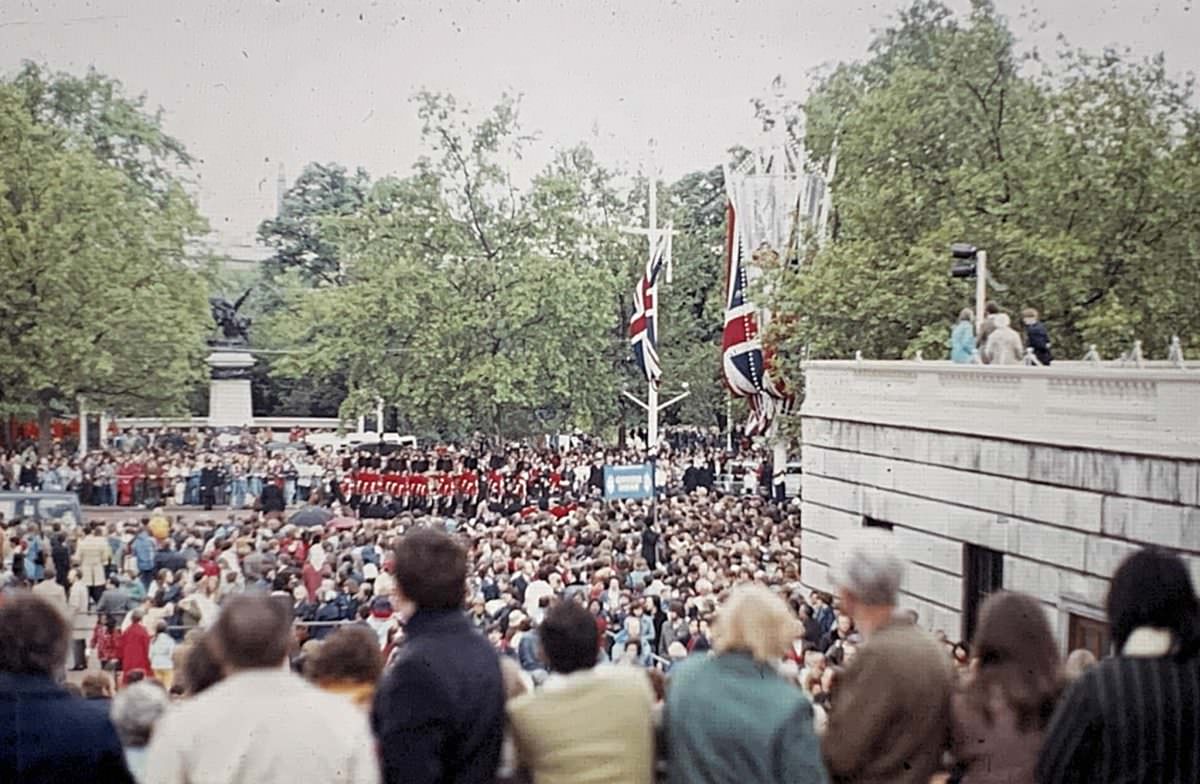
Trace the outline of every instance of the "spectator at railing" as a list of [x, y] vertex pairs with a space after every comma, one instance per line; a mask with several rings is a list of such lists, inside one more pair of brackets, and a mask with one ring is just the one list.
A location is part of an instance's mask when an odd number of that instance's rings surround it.
[[357, 707], [365, 711], [370, 709], [376, 684], [382, 674], [383, 664], [380, 648], [376, 634], [365, 626], [351, 625], [338, 628], [324, 639], [313, 657], [306, 662], [305, 675], [322, 689], [345, 697]]
[[324, 692], [285, 669], [292, 632], [292, 616], [286, 603], [265, 595], [245, 595], [231, 598], [211, 631], [212, 643], [229, 676], [164, 717], [152, 737], [146, 760], [146, 779], [157, 784], [183, 784], [189, 781], [251, 782], [282, 781], [358, 784], [372, 784], [380, 779], [366, 717], [344, 699]]
[[776, 668], [788, 652], [799, 626], [786, 603], [760, 584], [735, 587], [718, 610], [713, 657], [694, 656], [672, 670], [665, 708], [665, 727], [669, 783], [736, 782], [740, 784], [818, 784], [828, 781], [814, 729], [811, 700], [777, 673]]
[[552, 673], [539, 691], [509, 701], [507, 709], [520, 763], [531, 773], [534, 784], [571, 784], [585, 780], [594, 784], [652, 784], [655, 754], [652, 715], [654, 694], [645, 672], [633, 668], [596, 666], [600, 641], [594, 618], [582, 605], [566, 599], [551, 607], [539, 628], [540, 648]]
[[1107, 613], [1116, 655], [1094, 665], [1073, 684], [1053, 715], [1037, 767], [1037, 780], [1043, 784], [1066, 782], [1200, 782], [1200, 603], [1186, 565], [1178, 555], [1145, 549], [1128, 557], [1113, 575], [1107, 599]]
[[73, 697], [54, 682], [55, 675], [64, 667], [71, 628], [58, 611], [43, 600], [23, 592], [9, 595], [0, 600], [0, 781], [27, 784], [121, 784], [132, 781], [124, 761], [118, 736], [109, 718], [105, 702], [90, 702]]
[[162, 685], [158, 683], [143, 681], [120, 691], [112, 702], [111, 717], [124, 749], [124, 759], [131, 774], [138, 784], [154, 784], [145, 775], [145, 764], [146, 750], [157, 723], [168, 709], [169, 699]]
[[497, 654], [474, 628], [462, 609], [467, 572], [465, 551], [448, 534], [429, 528], [414, 528], [401, 537], [394, 553], [397, 611], [406, 619], [405, 642], [376, 694], [371, 719], [379, 743], [385, 781], [389, 784], [455, 782], [459, 784], [490, 784], [498, 767], [503, 733], [505, 695]]
[[948, 658], [934, 639], [895, 612], [904, 567], [891, 537], [881, 532], [855, 532], [841, 539], [842, 555], [834, 570], [843, 611], [851, 615], [866, 641], [846, 668], [824, 738], [824, 756], [834, 779], [868, 783], [925, 784], [940, 768], [950, 733], [950, 698], [955, 678]]
[[982, 605], [977, 630], [971, 646], [974, 658], [962, 688], [952, 697], [953, 735], [953, 755], [960, 770], [958, 780], [964, 784], [1034, 784], [1034, 769], [1046, 726], [1056, 705], [1062, 684], [1061, 663], [1055, 640], [1039, 601], [1024, 594], [1004, 592], [991, 595]]

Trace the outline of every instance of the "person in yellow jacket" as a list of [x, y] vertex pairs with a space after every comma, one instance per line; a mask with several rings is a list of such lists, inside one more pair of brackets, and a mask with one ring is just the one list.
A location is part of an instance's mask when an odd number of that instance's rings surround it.
[[159, 507], [154, 510], [148, 524], [148, 528], [150, 533], [159, 545], [163, 544], [169, 536], [171, 531], [171, 524], [162, 507]]

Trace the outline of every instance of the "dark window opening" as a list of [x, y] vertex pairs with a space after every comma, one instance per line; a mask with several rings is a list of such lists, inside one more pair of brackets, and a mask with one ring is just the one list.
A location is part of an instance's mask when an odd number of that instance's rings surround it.
[[972, 640], [979, 616], [979, 610], [984, 600], [990, 594], [1003, 588], [1003, 553], [975, 545], [965, 544], [963, 558], [963, 640]]
[[862, 522], [863, 527], [868, 528], [874, 528], [888, 531], [892, 531], [894, 528], [894, 524], [890, 522], [868, 516], [864, 516]]

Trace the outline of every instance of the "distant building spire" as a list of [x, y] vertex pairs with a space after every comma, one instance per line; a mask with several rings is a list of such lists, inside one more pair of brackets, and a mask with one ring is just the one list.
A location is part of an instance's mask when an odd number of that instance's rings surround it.
[[278, 166], [277, 183], [277, 194], [276, 217], [281, 216], [284, 202], [284, 198], [287, 188], [287, 183], [285, 173], [284, 165], [281, 161]]

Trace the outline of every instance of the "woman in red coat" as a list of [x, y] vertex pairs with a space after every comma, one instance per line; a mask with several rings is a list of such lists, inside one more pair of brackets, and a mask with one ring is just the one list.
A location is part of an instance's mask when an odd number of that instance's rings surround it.
[[139, 670], [146, 676], [150, 676], [152, 672], [149, 654], [151, 636], [142, 623], [143, 611], [139, 608], [132, 611], [130, 626], [121, 634], [120, 643], [120, 651], [121, 667], [126, 683], [132, 671]]

